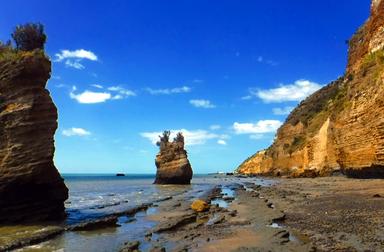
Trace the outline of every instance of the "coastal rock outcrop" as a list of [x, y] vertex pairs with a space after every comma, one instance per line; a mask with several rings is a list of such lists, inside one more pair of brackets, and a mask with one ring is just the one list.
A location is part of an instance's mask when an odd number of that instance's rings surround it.
[[30, 51], [15, 50], [9, 47], [3, 47], [0, 51], [0, 223], [9, 222], [26, 222], [57, 219], [65, 217], [64, 202], [68, 197], [68, 191], [62, 179], [53, 162], [54, 150], [54, 135], [57, 128], [57, 110], [48, 91], [45, 87], [51, 71], [51, 63], [41, 48]]
[[344, 76], [319, 90], [300, 103], [291, 113], [284, 124], [278, 130], [274, 143], [267, 149], [259, 152], [245, 161], [238, 167], [237, 172], [247, 174], [278, 175], [286, 175], [294, 177], [304, 177], [325, 176], [340, 171], [350, 177], [384, 177], [384, 0], [373, 0], [371, 7], [371, 15], [367, 22], [357, 31], [350, 41], [349, 54], [347, 70]]
[[175, 139], [171, 142], [169, 141], [170, 133], [169, 131], [165, 131], [161, 137], [160, 135], [160, 141], [156, 144], [160, 147], [160, 151], [156, 157], [156, 162], [157, 172], [156, 177], [155, 184], [190, 184], [190, 180], [192, 179], [193, 173], [187, 154], [186, 150], [184, 148], [184, 138], [182, 133], [178, 133]]

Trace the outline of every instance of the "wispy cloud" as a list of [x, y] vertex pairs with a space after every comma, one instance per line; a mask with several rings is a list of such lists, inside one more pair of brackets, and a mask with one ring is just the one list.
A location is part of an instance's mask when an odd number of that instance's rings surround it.
[[74, 51], [66, 50], [61, 50], [61, 52], [55, 54], [56, 59], [53, 61], [58, 62], [63, 62], [66, 66], [78, 69], [83, 69], [86, 67], [80, 62], [83, 60], [97, 61], [98, 59], [97, 55], [91, 51], [86, 50], [82, 49], [77, 49], [79, 50], [72, 50]]
[[212, 101], [201, 99], [193, 99], [195, 100], [190, 100], [189, 103], [194, 106], [198, 108], [204, 108], [208, 109], [217, 107], [215, 105], [210, 102]]
[[308, 80], [301, 79], [296, 81], [292, 84], [280, 84], [280, 86], [276, 88], [268, 89], [253, 89], [253, 88], [249, 90], [249, 95], [246, 97], [257, 97], [267, 103], [277, 103], [295, 101], [300, 101], [304, 99], [322, 87], [322, 85]]
[[242, 97], [241, 96], [241, 100], [248, 100], [252, 99], [252, 96], [251, 95], [247, 95]]
[[113, 87], [108, 87], [107, 90], [114, 92], [116, 92], [116, 94], [112, 96], [112, 99], [117, 100], [126, 98], [132, 96], [136, 96], [136, 93], [134, 91], [126, 89], [120, 86], [111, 86]]
[[72, 127], [73, 128], [65, 129], [62, 132], [62, 134], [65, 136], [69, 137], [74, 136], [78, 136], [82, 137], [91, 135], [91, 132], [88, 131], [82, 128], [78, 128]]
[[225, 140], [221, 139], [220, 139], [216, 142], [220, 145], [227, 145], [227, 142]]
[[216, 125], [211, 125], [210, 128], [212, 130], [217, 130], [221, 129], [221, 125], [220, 125], [214, 124]]
[[280, 108], [273, 108], [273, 114], [278, 115], [288, 115], [294, 108], [295, 107], [287, 106], [286, 107]]
[[65, 61], [65, 65], [69, 67], [70, 67], [81, 70], [82, 69], [83, 69], [86, 67], [82, 64], [81, 64], [79, 60], [73, 61], [68, 59], [68, 60]]
[[64, 84], [61, 83], [54, 86], [57, 88], [68, 88], [68, 86]]
[[282, 124], [283, 123], [277, 120], [261, 120], [255, 123], [240, 123], [236, 122], [233, 124], [233, 128], [236, 134], [257, 134], [272, 133], [276, 131]]
[[273, 60], [267, 59], [266, 59], [262, 56], [258, 56], [257, 61], [260, 63], [266, 64], [272, 66], [278, 66], [279, 64], [279, 63]]
[[189, 93], [191, 90], [191, 88], [187, 86], [183, 86], [181, 87], [171, 88], [157, 89], [147, 88], [145, 89], [149, 94], [154, 95], [167, 95], [183, 93]]
[[[184, 136], [185, 140], [185, 144], [188, 146], [198, 145], [202, 145], [206, 143], [208, 140], [213, 139], [225, 139], [227, 135], [223, 135], [215, 134], [205, 130], [192, 130], [183, 129], [179, 130], [171, 130], [171, 138], [173, 138], [176, 136], [177, 132], [182, 132]], [[158, 140], [159, 142], [159, 137], [162, 133], [161, 131], [158, 131], [154, 132], [146, 132], [140, 133], [141, 136], [151, 141], [151, 143], [155, 145]]]
[[254, 140], [258, 140], [262, 139], [264, 135], [262, 134], [252, 134], [254, 135], [250, 135], [249, 138]]
[[114, 86], [106, 88], [110, 91], [117, 92], [123, 95], [128, 96], [136, 96], [136, 93], [134, 91], [127, 89], [124, 88], [120, 86]]
[[103, 89], [103, 86], [98, 84], [92, 84], [91, 86], [99, 89]]

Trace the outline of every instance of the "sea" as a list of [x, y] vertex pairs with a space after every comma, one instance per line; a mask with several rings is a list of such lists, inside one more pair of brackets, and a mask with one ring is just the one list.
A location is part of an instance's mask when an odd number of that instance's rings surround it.
[[[216, 174], [208, 175], [194, 175], [190, 185], [157, 185], [153, 184], [156, 175], [146, 175], [142, 174], [121, 176], [116, 176], [116, 174], [62, 174], [66, 184], [69, 189], [69, 197], [65, 204], [67, 215], [67, 224], [72, 225], [90, 219], [96, 219], [108, 215], [126, 210], [144, 203], [152, 203], [161, 201], [170, 197], [181, 195], [185, 200], [190, 202], [200, 197], [208, 191], [219, 185], [228, 194], [234, 193], [225, 187], [235, 183], [239, 183], [240, 179], [233, 176], [228, 176]], [[146, 217], [156, 213], [156, 207], [150, 207], [147, 211], [139, 212], [134, 216], [123, 216], [119, 218], [118, 227], [104, 228], [100, 230], [90, 231], [68, 231], [48, 241], [18, 250], [19, 251], [118, 251], [125, 242], [130, 241], [137, 240], [141, 241], [141, 249], [145, 251], [151, 249], [145, 245], [151, 246], [144, 238], [146, 233], [158, 223]], [[255, 178], [241, 178], [241, 183], [255, 183]], [[220, 204], [225, 202], [216, 202]]]

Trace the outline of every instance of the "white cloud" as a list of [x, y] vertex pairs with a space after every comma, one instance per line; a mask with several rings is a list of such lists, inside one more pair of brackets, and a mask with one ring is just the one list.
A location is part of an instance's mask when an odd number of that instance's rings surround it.
[[227, 145], [227, 142], [225, 140], [221, 139], [220, 138], [217, 142], [218, 144], [223, 145]]
[[280, 108], [273, 108], [273, 113], [276, 115], [288, 115], [294, 108], [295, 107], [286, 106], [288, 107]]
[[300, 101], [304, 99], [322, 87], [323, 86], [319, 84], [308, 80], [301, 79], [296, 81], [292, 84], [288, 84], [286, 85], [282, 84], [277, 88], [268, 89], [264, 90], [250, 90], [251, 95], [258, 97], [267, 103], [273, 103], [273, 102], [277, 103], [291, 101]]
[[56, 54], [55, 54], [57, 63], [58, 62], [62, 61], [65, 59], [70, 59], [68, 58], [77, 59], [87, 59], [93, 61], [97, 61], [98, 59], [98, 57], [91, 51], [86, 50], [82, 49], [79, 49], [77, 50], [72, 51], [68, 50], [61, 50], [61, 52]]
[[[221, 137], [220, 135], [214, 134], [209, 132], [205, 130], [192, 130], [192, 131], [184, 129], [180, 129], [182, 130], [171, 130], [171, 140], [175, 137], [178, 132], [182, 132], [184, 136], [185, 140], [185, 144], [188, 146], [205, 144], [208, 140], [213, 139], [220, 139]], [[144, 132], [140, 134], [143, 137], [148, 139], [152, 142], [151, 143], [155, 145], [158, 140], [159, 142], [159, 136], [163, 133], [159, 131], [157, 132]]]
[[221, 125], [211, 125], [210, 128], [212, 130], [217, 130], [221, 129]]
[[162, 89], [158, 89], [146, 88], [146, 91], [152, 95], [166, 95], [182, 93], [189, 93], [191, 90], [191, 88], [187, 86], [182, 86], [184, 87], [168, 88]]
[[[70, 93], [70, 98], [77, 100], [79, 103], [86, 104], [102, 103], [107, 101], [110, 100], [119, 100], [124, 99], [131, 96], [136, 96], [136, 93], [130, 90], [128, 90], [122, 87], [115, 86], [107, 88], [108, 91], [103, 91], [97, 92], [85, 90], [84, 92], [78, 93], [76, 94], [75, 92], [77, 89], [75, 85]], [[92, 86], [100, 89], [104, 89], [102, 85], [94, 84], [95, 85], [90, 85]]]
[[189, 101], [191, 105], [192, 105], [199, 108], [213, 108], [217, 107], [208, 100], [198, 99], [194, 99], [196, 100], [191, 100]]
[[256, 134], [271, 133], [276, 131], [282, 124], [283, 123], [277, 120], [261, 120], [256, 123], [240, 123], [236, 122], [233, 124], [233, 128], [236, 134]]
[[85, 68], [84, 64], [79, 63], [84, 59], [92, 61], [98, 61], [98, 57], [91, 51], [89, 51], [82, 49], [72, 51], [68, 50], [61, 50], [61, 52], [55, 54], [56, 58], [54, 61], [56, 62], [60, 62], [64, 61], [64, 62], [67, 67], [71, 67], [80, 70]]
[[82, 128], [77, 128], [73, 127], [69, 129], [64, 129], [62, 132], [63, 135], [66, 136], [70, 137], [73, 136], [79, 136], [81, 137], [91, 135], [91, 132], [88, 131]]
[[95, 92], [89, 91], [87, 90], [81, 93], [75, 94], [74, 92], [78, 89], [74, 86], [71, 92], [70, 93], [70, 98], [77, 100], [79, 103], [88, 104], [101, 103], [106, 101], [112, 98], [111, 94], [110, 93], [102, 92]]

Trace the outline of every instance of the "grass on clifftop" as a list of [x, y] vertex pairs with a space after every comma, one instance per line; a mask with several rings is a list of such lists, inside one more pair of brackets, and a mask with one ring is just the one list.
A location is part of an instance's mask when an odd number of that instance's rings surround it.
[[0, 41], [0, 61], [16, 60], [21, 57], [31, 55], [37, 51], [39, 53], [44, 53], [44, 47], [47, 37], [44, 31], [44, 26], [39, 23], [26, 23], [28, 24], [20, 25], [16, 26], [12, 34], [11, 35], [14, 41], [15, 46], [14, 48], [10, 40], [5, 43]]
[[45, 54], [44, 50], [40, 49], [36, 49], [33, 51], [23, 51], [17, 50], [13, 48], [9, 48], [5, 49], [0, 47], [0, 62], [16, 61], [21, 59], [27, 57], [39, 54], [40, 55], [45, 56]]

